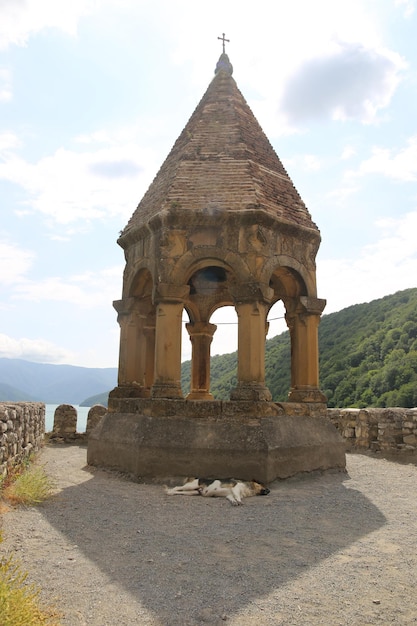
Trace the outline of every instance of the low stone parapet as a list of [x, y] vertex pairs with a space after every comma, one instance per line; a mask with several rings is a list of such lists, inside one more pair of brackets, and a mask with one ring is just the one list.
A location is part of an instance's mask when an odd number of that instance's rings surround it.
[[388, 454], [399, 455], [412, 454], [417, 456], [417, 408], [410, 408], [392, 407], [387, 408], [337, 409], [327, 409], [328, 416], [345, 440], [347, 449], [353, 451], [363, 451], [368, 450]]
[[97, 404], [92, 406], [89, 411], [88, 414], [86, 426], [86, 434], [87, 438], [94, 428], [98, 425], [100, 421], [107, 411], [107, 409], [105, 406]]
[[48, 438], [51, 443], [79, 443], [86, 442], [92, 430], [96, 427], [107, 410], [103, 405], [95, 405], [91, 407], [88, 413], [86, 428], [86, 432], [77, 432], [77, 421], [78, 415], [77, 410], [73, 405], [67, 404], [62, 404], [56, 407], [54, 414], [54, 420], [52, 433], [48, 433]]
[[15, 402], [0, 402], [0, 476], [4, 476], [7, 472], [8, 468], [20, 462], [32, 452], [40, 449], [44, 437], [45, 429], [45, 406], [43, 403], [31, 402], [13, 403]]

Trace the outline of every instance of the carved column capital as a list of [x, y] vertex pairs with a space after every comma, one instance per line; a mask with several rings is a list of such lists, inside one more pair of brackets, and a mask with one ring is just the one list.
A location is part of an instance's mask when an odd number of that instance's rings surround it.
[[194, 336], [203, 335], [209, 337], [211, 340], [217, 328], [217, 325], [206, 322], [197, 321], [199, 322], [187, 323], [186, 327], [192, 341]]
[[118, 315], [129, 315], [134, 308], [137, 301], [137, 298], [134, 297], [124, 298], [125, 299], [117, 300], [113, 301], [113, 308], [117, 311]]
[[153, 301], [157, 304], [161, 302], [181, 303], [188, 297], [190, 289], [189, 285], [178, 285], [167, 283], [160, 283], [155, 286], [153, 292]]
[[321, 299], [305, 296], [300, 296], [299, 301], [302, 306], [307, 314], [316, 315], [321, 315], [325, 307], [327, 302], [325, 299]]

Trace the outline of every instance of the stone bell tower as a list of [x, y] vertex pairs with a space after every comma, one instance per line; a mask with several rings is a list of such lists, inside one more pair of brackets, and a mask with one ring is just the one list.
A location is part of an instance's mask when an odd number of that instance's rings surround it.
[[[217, 64], [213, 80], [119, 238], [126, 259], [122, 299], [114, 303], [121, 328], [118, 385], [110, 394], [108, 412], [88, 441], [88, 463], [114, 467], [138, 476], [156, 478], [170, 475], [231, 476], [268, 481], [303, 471], [345, 466], [344, 444], [326, 417], [326, 400], [319, 388], [318, 351], [318, 325], [326, 301], [317, 297], [315, 259], [320, 243], [320, 233], [288, 175], [237, 86], [229, 59], [224, 50]], [[238, 357], [237, 384], [228, 402], [215, 401], [210, 392], [210, 345], [217, 327], [209, 321], [215, 309], [228, 305], [234, 306], [238, 317]], [[291, 341], [291, 386], [287, 403], [274, 403], [265, 384], [265, 347], [268, 311], [280, 299], [284, 303]], [[182, 315], [185, 309], [190, 321], [186, 326], [192, 345], [191, 389], [185, 399], [181, 388]]]

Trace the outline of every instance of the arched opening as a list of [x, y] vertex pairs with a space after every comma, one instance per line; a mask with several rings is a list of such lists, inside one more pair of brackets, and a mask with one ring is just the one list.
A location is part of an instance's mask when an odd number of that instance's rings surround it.
[[276, 268], [272, 274], [270, 279], [269, 286], [274, 290], [274, 300], [276, 301], [280, 299], [284, 300], [302, 295], [307, 295], [307, 289], [304, 280], [300, 274], [290, 267], [281, 266]]
[[211, 356], [227, 354], [237, 351], [238, 325], [237, 315], [234, 306], [223, 306], [216, 309], [210, 317], [210, 323], [215, 324], [217, 328], [214, 334], [211, 350]]
[[[211, 390], [211, 355], [223, 353], [236, 350], [237, 340], [232, 338], [236, 333], [237, 323], [235, 309], [229, 306], [232, 302], [230, 291], [232, 271], [221, 265], [216, 264], [216, 259], [207, 259], [199, 264], [188, 280], [189, 294], [184, 305], [182, 320], [186, 331], [183, 335], [181, 358], [183, 363], [181, 376], [183, 391], [188, 399], [214, 399]], [[213, 313], [220, 309], [224, 314], [215, 313], [213, 322]], [[235, 332], [229, 330], [232, 326]], [[232, 321], [228, 321], [232, 315]]]
[[291, 379], [291, 348], [289, 335], [285, 335], [281, 337], [288, 329], [285, 318], [286, 309], [283, 300], [278, 300], [269, 310], [267, 318], [268, 328], [267, 338], [265, 352], [265, 379], [266, 385], [271, 393], [273, 401], [283, 402], [288, 400], [288, 395]]
[[[233, 306], [223, 306], [215, 310], [210, 319], [211, 324], [216, 324], [217, 328], [214, 334], [211, 349], [211, 361], [210, 365], [211, 373], [211, 392], [216, 400], [228, 400], [232, 389], [236, 386], [237, 380], [237, 360], [238, 338], [238, 320], [236, 311]], [[218, 359], [221, 354], [222, 358]]]
[[270, 309], [268, 314], [267, 321], [268, 325], [267, 334], [267, 340], [271, 339], [278, 335], [279, 335], [288, 330], [288, 328], [285, 319], [285, 314], [286, 312], [284, 303], [282, 300], [278, 300]]
[[181, 348], [181, 386], [184, 397], [185, 397], [190, 393], [191, 387], [191, 378], [192, 356], [192, 346], [191, 339], [187, 331], [187, 326], [191, 321], [191, 317], [187, 309], [184, 307], [182, 315], [182, 325]]
[[223, 267], [215, 266], [208, 266], [197, 271], [193, 274], [188, 283], [190, 287], [190, 296], [199, 295], [199, 296], [212, 297], [223, 291], [227, 282], [227, 272]]

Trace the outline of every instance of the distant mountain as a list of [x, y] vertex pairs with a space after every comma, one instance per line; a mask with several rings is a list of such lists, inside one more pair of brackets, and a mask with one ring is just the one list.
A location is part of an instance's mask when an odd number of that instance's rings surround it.
[[30, 401], [34, 401], [35, 399], [29, 395], [22, 391], [14, 387], [4, 383], [0, 383], [0, 401], [19, 402]]
[[87, 407], [91, 407], [97, 404], [103, 405], [103, 406], [107, 407], [108, 405], [108, 399], [109, 393], [107, 390], [107, 392], [92, 396], [86, 399], [79, 403], [80, 406]]
[[107, 392], [117, 385], [117, 368], [89, 368], [66, 365], [44, 364], [15, 359], [0, 358], [0, 401], [39, 401], [51, 404], [79, 404], [89, 397]]

